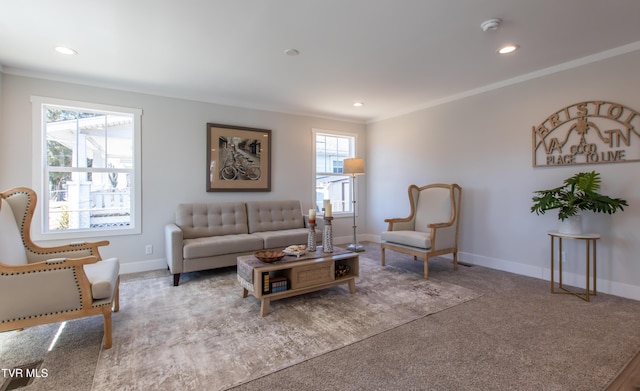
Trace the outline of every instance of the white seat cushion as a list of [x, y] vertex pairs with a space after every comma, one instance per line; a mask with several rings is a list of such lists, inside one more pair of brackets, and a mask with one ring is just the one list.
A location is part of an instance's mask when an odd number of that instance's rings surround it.
[[427, 249], [431, 248], [431, 237], [430, 233], [414, 231], [404, 231], [387, 231], [381, 233], [381, 239], [384, 241], [398, 244], [408, 246], [415, 247], [423, 249]]
[[13, 212], [8, 202], [3, 199], [0, 199], [0, 262], [9, 265], [24, 265], [28, 263], [27, 261], [26, 252], [22, 241], [18, 226], [15, 220]]
[[83, 267], [88, 278], [91, 284], [92, 296], [94, 300], [103, 299], [107, 299], [111, 297], [116, 286], [119, 273], [119, 262], [117, 258], [111, 258], [107, 259], [104, 259], [95, 263], [86, 265]]

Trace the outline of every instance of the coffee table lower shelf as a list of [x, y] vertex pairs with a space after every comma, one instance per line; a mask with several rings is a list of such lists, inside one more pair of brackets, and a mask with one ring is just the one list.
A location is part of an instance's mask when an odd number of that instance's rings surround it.
[[[359, 274], [359, 259], [357, 253], [344, 253], [336, 255], [325, 253], [316, 258], [301, 260], [296, 260], [280, 263], [256, 265], [254, 257], [250, 255], [238, 257], [238, 265], [244, 263], [243, 267], [251, 263], [253, 282], [238, 275], [238, 280], [243, 288], [242, 297], [245, 298], [250, 294], [261, 300], [261, 307], [260, 316], [264, 317], [268, 314], [270, 302], [340, 285], [347, 284], [351, 294], [356, 292], [355, 280]], [[271, 293], [263, 293], [263, 278], [265, 274], [274, 277], [286, 277], [288, 285], [288, 290]], [[347, 265], [349, 270], [347, 274], [339, 277], [335, 276], [336, 265]]]

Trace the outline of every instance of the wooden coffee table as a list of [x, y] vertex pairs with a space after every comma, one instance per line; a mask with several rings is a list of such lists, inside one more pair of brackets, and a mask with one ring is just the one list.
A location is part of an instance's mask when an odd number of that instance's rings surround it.
[[237, 258], [238, 272], [237, 277], [243, 288], [242, 298], [246, 298], [250, 294], [261, 300], [261, 310], [260, 315], [264, 317], [268, 314], [269, 306], [271, 301], [303, 294], [343, 284], [348, 284], [350, 293], [355, 293], [355, 278], [359, 276], [359, 254], [335, 247], [333, 253], [324, 253], [321, 246], [317, 251], [305, 254], [299, 257], [291, 256], [285, 256], [282, 260], [272, 263], [264, 263], [252, 255], [241, 256]]

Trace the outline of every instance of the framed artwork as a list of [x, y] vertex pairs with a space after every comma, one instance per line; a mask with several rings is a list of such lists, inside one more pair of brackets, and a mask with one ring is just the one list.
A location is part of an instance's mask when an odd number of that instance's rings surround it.
[[254, 191], [271, 191], [271, 130], [207, 123], [207, 192]]

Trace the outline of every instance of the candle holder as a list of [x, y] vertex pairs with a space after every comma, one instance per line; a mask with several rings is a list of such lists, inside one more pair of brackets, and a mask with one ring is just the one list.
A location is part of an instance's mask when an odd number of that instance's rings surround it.
[[310, 223], [309, 226], [307, 248], [309, 252], [315, 252], [316, 250], [316, 241], [317, 241], [316, 237], [316, 233], [315, 229], [316, 225], [315, 223]]
[[333, 217], [324, 217], [323, 243], [323, 252], [328, 253], [333, 253], [333, 238], [331, 220], [333, 220]]

